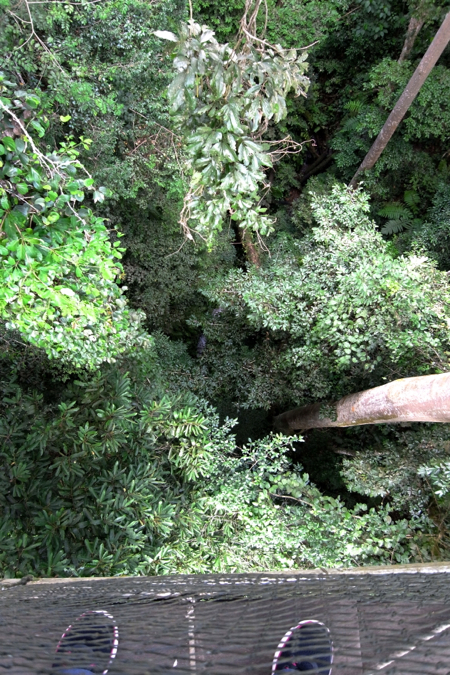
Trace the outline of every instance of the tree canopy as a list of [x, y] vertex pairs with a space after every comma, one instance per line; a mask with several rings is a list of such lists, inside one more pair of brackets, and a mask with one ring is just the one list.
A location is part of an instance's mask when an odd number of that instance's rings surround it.
[[446, 378], [450, 367], [450, 112], [450, 51], [444, 48], [378, 159], [352, 183], [353, 176], [383, 128], [450, 10], [450, 2], [425, 0], [266, 0], [235, 0], [223, 6], [209, 0], [158, 0], [52, 1], [3, 0], [0, 11], [0, 576], [66, 576], [272, 570], [441, 560], [449, 555], [450, 425], [401, 418], [405, 424], [343, 428], [339, 403], [366, 393], [393, 391], [389, 383]]

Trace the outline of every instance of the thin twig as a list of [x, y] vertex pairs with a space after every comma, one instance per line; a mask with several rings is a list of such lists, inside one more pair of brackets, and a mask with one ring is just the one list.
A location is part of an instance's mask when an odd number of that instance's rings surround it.
[[[249, 32], [246, 28], [242, 27], [242, 31], [252, 40], [254, 40], [266, 46], [275, 51], [281, 52], [290, 51], [291, 48], [282, 48], [278, 46], [273, 45], [267, 41], [263, 39], [257, 37]], [[298, 50], [301, 51], [308, 49], [318, 43], [321, 40], [317, 40], [312, 43], [304, 47], [295, 48]]]
[[54, 166], [54, 170], [56, 170], [54, 163], [43, 155], [38, 149], [29, 135], [26, 129], [18, 117], [5, 105], [3, 103], [0, 98], [0, 106], [14, 121], [20, 128], [23, 132], [27, 139], [33, 151], [34, 152], [50, 174], [52, 170], [50, 165]]
[[271, 257], [270, 249], [267, 246], [267, 245], [258, 231], [255, 232], [256, 235], [258, 244], [261, 249], [264, 253], [266, 253]]
[[171, 130], [167, 128], [155, 121], [150, 119], [138, 111], [130, 107], [129, 109], [133, 112], [140, 116], [144, 119], [151, 122], [151, 123], [156, 125], [163, 129], [172, 135], [179, 140], [183, 139], [182, 138], [182, 137], [178, 135]]
[[295, 48], [298, 49], [300, 51], [302, 51], [308, 49], [316, 44], [320, 42], [320, 40], [315, 40], [314, 42], [304, 47]]
[[304, 144], [310, 143], [315, 145], [314, 139], [309, 139], [300, 143], [293, 140], [288, 136], [278, 141], [262, 141], [270, 145], [279, 145], [284, 144], [283, 146], [277, 149], [272, 150], [268, 153], [270, 156], [273, 162], [279, 161], [285, 156], [289, 154], [297, 154], [301, 152]]
[[179, 248], [175, 251], [165, 256], [164, 257], [164, 258], [168, 258], [173, 256], [179, 253], [186, 243], [187, 239], [184, 239], [182, 243]]
[[36, 33], [32, 16], [28, 0], [24, 0], [29, 18], [29, 22], [16, 14], [10, 10], [7, 10], [8, 14], [9, 14], [21, 22], [25, 24], [30, 25], [31, 29], [30, 35], [24, 43], [14, 49], [21, 49], [34, 37], [36, 40], [55, 62], [56, 64], [63, 74], [66, 74], [64, 70], [61, 65], [52, 52]]
[[263, 38], [265, 36], [268, 24], [268, 7], [267, 0], [264, 0], [265, 14], [265, 20], [264, 27], [261, 34]]
[[348, 16], [349, 16], [360, 9], [361, 9], [361, 6], [359, 6], [349, 11], [337, 19], [337, 21], [339, 21]]
[[276, 493], [268, 493], [271, 495], [275, 497], [281, 498], [290, 499], [303, 503], [304, 503], [314, 509], [314, 505], [310, 503], [305, 500], [287, 495], [280, 495]]
[[288, 51], [288, 49], [284, 49], [275, 46], [263, 39], [261, 39], [252, 34], [243, 27], [242, 26], [242, 31], [252, 40], [254, 40], [274, 50], [279, 52], [284, 51]]

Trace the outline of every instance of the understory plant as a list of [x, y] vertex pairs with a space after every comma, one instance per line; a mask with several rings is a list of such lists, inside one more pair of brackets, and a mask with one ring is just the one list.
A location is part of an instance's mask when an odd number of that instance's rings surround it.
[[67, 387], [58, 400], [46, 401], [35, 391], [24, 391], [16, 382], [3, 383], [0, 422], [0, 575], [9, 577], [20, 576], [151, 574], [287, 569], [297, 567], [340, 566], [414, 560], [418, 552], [415, 533], [420, 524], [405, 519], [392, 522], [388, 509], [369, 510], [362, 504], [349, 511], [341, 501], [322, 495], [299, 466], [294, 467], [288, 457], [292, 441], [281, 436], [271, 436], [238, 448], [231, 430], [234, 423], [231, 419], [221, 424], [214, 410], [194, 397], [179, 394], [155, 399], [151, 388], [145, 381], [140, 384], [110, 365], [94, 375], [84, 376]]

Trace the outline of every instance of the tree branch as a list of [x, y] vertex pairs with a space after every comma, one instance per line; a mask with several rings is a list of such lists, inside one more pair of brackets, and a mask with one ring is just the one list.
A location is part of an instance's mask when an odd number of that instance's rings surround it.
[[412, 49], [417, 36], [421, 29], [424, 23], [424, 19], [418, 19], [415, 17], [411, 17], [405, 39], [401, 54], [398, 60], [398, 63], [402, 63], [409, 55]]
[[[396, 380], [385, 385], [346, 396], [336, 402], [326, 403], [317, 403], [285, 412], [275, 418], [275, 427], [286, 434], [299, 429], [304, 430], [313, 428], [346, 427], [374, 424], [390, 424], [404, 422], [431, 422], [450, 423], [450, 373], [422, 376]], [[331, 417], [332, 412], [336, 413]]]
[[405, 88], [400, 98], [395, 106], [366, 156], [353, 177], [349, 185], [356, 188], [360, 174], [373, 167], [419, 92], [422, 86], [450, 40], [450, 11], [445, 17], [443, 22], [417, 68]]

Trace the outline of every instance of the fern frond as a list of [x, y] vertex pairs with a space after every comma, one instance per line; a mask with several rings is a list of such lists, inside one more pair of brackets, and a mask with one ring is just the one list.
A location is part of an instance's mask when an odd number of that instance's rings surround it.
[[362, 102], [358, 100], [354, 100], [347, 102], [344, 106], [345, 109], [349, 111], [352, 115], [354, 115], [358, 114], [361, 110], [363, 106]]
[[403, 205], [397, 202], [393, 202], [385, 204], [378, 213], [380, 216], [396, 220], [400, 219], [403, 220], [413, 219], [413, 215], [409, 209]]
[[411, 220], [395, 219], [390, 219], [381, 230], [381, 233], [389, 235], [396, 234], [406, 229], [410, 228], [412, 223]]
[[404, 200], [408, 207], [409, 207], [414, 210], [414, 209], [420, 202], [420, 197], [416, 191], [414, 190], [407, 190], [404, 194]]
[[343, 126], [345, 130], [350, 132], [356, 130], [358, 126], [359, 122], [359, 120], [355, 117], [349, 117], [345, 122]]

